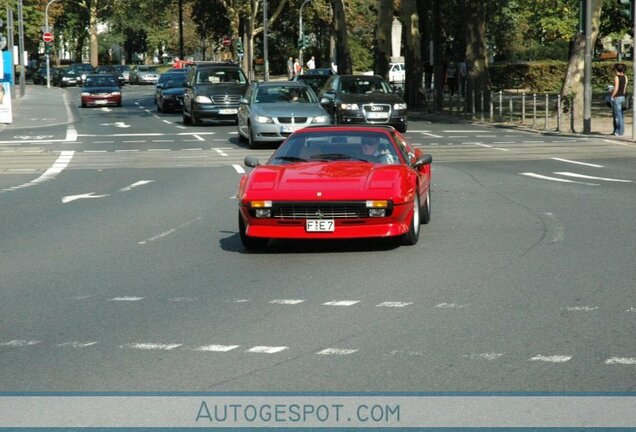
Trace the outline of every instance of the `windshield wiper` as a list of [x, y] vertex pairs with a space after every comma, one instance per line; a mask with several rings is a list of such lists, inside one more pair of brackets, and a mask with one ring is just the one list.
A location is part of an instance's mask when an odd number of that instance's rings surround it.
[[308, 162], [307, 160], [299, 157], [289, 156], [278, 156], [274, 159], [279, 160], [280, 160], [292, 162]]
[[322, 154], [312, 156], [311, 159], [328, 160], [354, 160], [371, 163], [369, 161], [364, 159], [353, 156], [348, 154], [338, 153], [328, 153]]

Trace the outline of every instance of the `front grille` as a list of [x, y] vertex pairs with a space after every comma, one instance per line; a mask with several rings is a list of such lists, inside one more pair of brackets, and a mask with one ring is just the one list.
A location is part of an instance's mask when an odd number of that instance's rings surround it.
[[390, 105], [380, 104], [373, 104], [369, 105], [363, 105], [363, 107], [364, 111], [368, 113], [375, 112], [389, 113], [390, 109]]
[[344, 203], [340, 202], [338, 203], [274, 203], [272, 210], [272, 217], [279, 219], [355, 219], [367, 217], [368, 213], [365, 202], [350, 202]]
[[296, 124], [300, 123], [304, 124], [307, 120], [307, 117], [278, 117], [278, 119], [279, 123], [284, 124]]
[[210, 98], [213, 104], [238, 104], [240, 100], [241, 96], [239, 95], [228, 95], [222, 94], [220, 95], [211, 95]]

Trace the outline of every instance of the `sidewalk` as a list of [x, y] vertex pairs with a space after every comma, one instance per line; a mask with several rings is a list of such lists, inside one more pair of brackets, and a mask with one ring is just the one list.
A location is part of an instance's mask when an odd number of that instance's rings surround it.
[[6, 124], [0, 124], [0, 133], [6, 130], [12, 130], [33, 129], [68, 124], [73, 122], [74, 118], [70, 106], [72, 103], [66, 91], [57, 87], [46, 88], [47, 86], [28, 84], [25, 87], [25, 93], [23, 97], [19, 97], [19, 86], [14, 87], [15, 94], [12, 94], [12, 123]]

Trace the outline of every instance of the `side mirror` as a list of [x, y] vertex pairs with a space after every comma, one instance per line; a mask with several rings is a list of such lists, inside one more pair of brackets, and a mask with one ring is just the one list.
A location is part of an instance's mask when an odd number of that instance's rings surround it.
[[324, 96], [320, 99], [320, 104], [323, 105], [329, 105], [333, 103], [333, 100], [331, 98]]
[[247, 99], [243, 98], [242, 97], [239, 101], [239, 105], [249, 105], [249, 101]]
[[246, 156], [244, 160], [244, 164], [245, 166], [253, 168], [259, 165], [260, 165], [260, 163], [258, 159], [256, 157], [252, 156]]
[[425, 154], [421, 156], [412, 164], [413, 168], [418, 168], [422, 166], [431, 164], [433, 159], [431, 154]]

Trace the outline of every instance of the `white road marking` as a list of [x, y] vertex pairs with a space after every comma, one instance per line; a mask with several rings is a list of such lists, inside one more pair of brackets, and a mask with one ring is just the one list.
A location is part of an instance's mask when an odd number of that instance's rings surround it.
[[250, 301], [250, 299], [237, 298], [230, 301], [233, 303], [245, 303]]
[[116, 122], [112, 123], [104, 123], [100, 125], [107, 126], [114, 126], [120, 128], [128, 128], [132, 126], [130, 125], [129, 125], [124, 122]]
[[165, 123], [168, 124], [172, 124], [172, 122], [164, 119], [165, 120], [161, 120]]
[[324, 303], [323, 304], [323, 305], [330, 306], [339, 306], [346, 307], [354, 305], [360, 302], [357, 300], [341, 300], [339, 301], [331, 301]]
[[276, 299], [269, 302], [270, 304], [291, 305], [296, 305], [305, 302], [305, 300], [303, 299]]
[[71, 298], [74, 300], [82, 300], [92, 297], [89, 295], [78, 295], [80, 296], [75, 296]]
[[155, 181], [153, 180], [142, 180], [132, 184], [121, 189], [120, 188], [120, 192], [126, 192], [131, 190], [134, 188], [148, 184], [152, 183]]
[[515, 142], [511, 141], [493, 141], [493, 144], [512, 144]]
[[[117, 153], [122, 153], [133, 152], [137, 152], [140, 150], [136, 149], [119, 149], [114, 151]], [[123, 141], [126, 142], [133, 142], [131, 141]], [[142, 141], [140, 142], [144, 142], [146, 141]], [[140, 141], [135, 141], [138, 142]]]
[[105, 150], [84, 150], [83, 153], [107, 153], [107, 151]]
[[462, 357], [466, 358], [475, 359], [482, 359], [490, 361], [495, 360], [505, 355], [503, 354], [505, 353], [492, 353], [486, 352], [488, 353], [475, 353], [462, 355]]
[[237, 348], [241, 346], [239, 345], [206, 345], [208, 346], [203, 346], [197, 347], [193, 349], [194, 351], [215, 352], [228, 352]]
[[248, 353], [256, 353], [271, 354], [278, 353], [284, 351], [288, 349], [288, 347], [284, 346], [255, 346], [246, 351]]
[[436, 308], [445, 309], [459, 309], [464, 308], [470, 306], [470, 304], [464, 304], [448, 303], [444, 303], [446, 302], [435, 305]]
[[624, 312], [636, 312], [636, 307], [631, 307]]
[[386, 301], [375, 306], [378, 307], [384, 307], [399, 308], [406, 307], [413, 304], [412, 302], [396, 302]]
[[227, 157], [228, 155], [220, 149], [218, 148], [214, 148], [212, 149], [216, 151], [216, 152], [222, 156]]
[[95, 341], [87, 342], [72, 341], [74, 342], [69, 342], [61, 343], [56, 346], [60, 347], [84, 348], [92, 346], [97, 344], [99, 343]]
[[521, 175], [535, 178], [540, 179], [552, 181], [568, 183], [581, 184], [591, 186], [600, 186], [597, 184], [584, 182], [580, 182], [571, 180], [564, 179], [552, 177], [540, 175], [535, 173], [527, 172], [525, 173], [518, 173]]
[[150, 140], [154, 143], [171, 142], [171, 143], [176, 141], [175, 140], [163, 139], [159, 139], [155, 140]]
[[493, 147], [494, 150], [504, 151], [508, 152], [506, 151], [510, 151], [510, 149], [502, 148]]
[[155, 236], [149, 238], [140, 242], [138, 242], [139, 245], [143, 245], [163, 238], [177, 231], [178, 230], [188, 226], [202, 219], [202, 217], [199, 217], [195, 219], [178, 226], [169, 230], [163, 232]]
[[442, 138], [442, 136], [431, 133], [425, 132], [419, 132], [423, 135], [425, 135], [432, 138]]
[[330, 348], [326, 348], [316, 353], [316, 354], [321, 355], [349, 355], [354, 353], [358, 351], [357, 349], [348, 349]]
[[101, 198], [109, 196], [108, 194], [99, 195], [95, 195], [94, 196], [95, 192], [90, 192], [92, 193], [88, 193], [76, 195], [66, 196], [61, 199], [62, 203], [68, 203], [76, 200], [83, 199], [88, 199]]
[[171, 350], [182, 346], [182, 344], [173, 344], [151, 343], [132, 343], [119, 346], [122, 348], [126, 348], [145, 350]]
[[70, 126], [66, 128], [67, 129], [65, 141], [70, 142], [72, 142], [77, 141], [78, 135], [77, 131], [74, 127]]
[[129, 296], [126, 296], [122, 297], [117, 297], [109, 299], [109, 301], [118, 301], [133, 302], [140, 301], [144, 299], [144, 297]]
[[200, 148], [187, 148], [183, 149], [180, 150], [184, 151], [201, 151], [204, 149]]
[[168, 152], [172, 150], [170, 149], [149, 149], [146, 151], [151, 152]]
[[562, 310], [573, 311], [582, 311], [587, 312], [597, 310], [600, 308], [596, 306], [567, 306], [563, 308], [562, 309]]
[[545, 215], [553, 221], [554, 225], [554, 231], [551, 239], [553, 243], [554, 242], [562, 241], [565, 235], [565, 230], [564, 226], [560, 223], [553, 213], [549, 212], [545, 213]]
[[584, 175], [575, 173], [567, 172], [554, 172], [554, 174], [561, 175], [569, 177], [579, 178], [591, 180], [595, 180], [612, 182], [633, 183], [633, 181], [631, 180], [621, 179], [607, 178], [592, 176]]
[[199, 135], [197, 134], [193, 134], [195, 135], [191, 135], [199, 141], [205, 141], [205, 139]]
[[553, 355], [549, 356], [541, 355], [537, 355], [535, 356], [530, 358], [529, 361], [537, 361], [555, 363], [563, 363], [568, 361], [572, 359], [572, 356], [562, 355]]
[[612, 357], [608, 359], [603, 363], [610, 365], [620, 364], [621, 365], [636, 365], [636, 357]]
[[19, 347], [28, 346], [32, 346], [41, 343], [41, 341], [31, 340], [12, 340], [12, 341], [0, 343], [0, 346]]
[[173, 302], [194, 302], [198, 300], [197, 298], [193, 297], [175, 297], [168, 299]]
[[[144, 143], [147, 141], [145, 140], [125, 140], [121, 142], [125, 143]], [[118, 151], [120, 150], [115, 150]]]
[[114, 143], [114, 141], [93, 141], [93, 144], [105, 144]]
[[487, 144], [479, 143], [472, 143], [478, 146], [480, 146], [486, 148], [492, 148], [492, 146]]
[[563, 162], [580, 165], [594, 167], [598, 168], [602, 168], [604, 166], [600, 165], [582, 162], [575, 161], [566, 159], [558, 158], [551, 158], [551, 159]]
[[235, 164], [232, 165], [236, 172], [240, 174], [244, 174], [245, 172], [244, 168], [242, 166]]
[[485, 132], [482, 130], [463, 130], [459, 129], [461, 130], [444, 130], [441, 132], [448, 133], [481, 133]]

